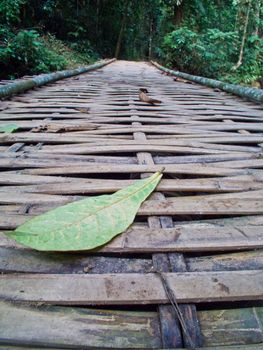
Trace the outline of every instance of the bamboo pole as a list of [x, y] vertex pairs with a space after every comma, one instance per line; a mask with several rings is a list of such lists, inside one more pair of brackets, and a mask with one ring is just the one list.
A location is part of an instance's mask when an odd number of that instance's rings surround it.
[[116, 59], [110, 59], [108, 60], [103, 60], [88, 66], [80, 67], [75, 69], [69, 70], [65, 70], [47, 74], [42, 74], [30, 79], [17, 81], [0, 86], [0, 99], [12, 96], [34, 88], [63, 79], [85, 73], [89, 71], [97, 69], [109, 64]]
[[203, 77], [197, 76], [182, 72], [178, 71], [171, 70], [162, 66], [156, 62], [152, 61], [150, 62], [159, 69], [168, 73], [175, 76], [207, 86], [214, 88], [217, 88], [223, 91], [231, 93], [239, 96], [244, 97], [257, 102], [263, 103], [263, 90], [248, 87], [244, 87], [240, 85], [231, 84], [227, 83], [221, 81]]

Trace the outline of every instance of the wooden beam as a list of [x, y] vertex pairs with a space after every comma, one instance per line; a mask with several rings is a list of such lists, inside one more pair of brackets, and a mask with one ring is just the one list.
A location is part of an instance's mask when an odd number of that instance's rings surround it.
[[18, 305], [7, 303], [0, 303], [0, 342], [4, 347], [9, 344], [14, 345], [25, 346], [28, 350], [31, 346], [47, 348], [46, 347], [78, 349], [97, 348], [104, 348], [106, 344], [113, 348], [121, 349], [134, 347], [134, 343], [138, 348], [161, 348], [161, 342], [156, 312], [128, 312], [118, 311], [98, 310], [83, 308], [73, 308], [41, 306], [36, 307], [27, 305]]
[[[1, 295], [1, 299], [8, 301], [44, 302], [49, 304], [72, 305], [112, 305], [165, 304], [169, 302], [161, 280], [158, 274], [151, 273], [147, 274], [139, 274], [132, 273], [128, 274], [97, 274], [82, 275], [16, 274], [4, 275], [0, 276]], [[255, 300], [261, 300], [263, 296], [263, 270], [251, 270], [253, 271], [201, 272], [169, 273], [163, 273], [166, 282], [174, 292], [176, 298], [178, 303], [228, 301]]]
[[128, 164], [124, 166], [117, 164], [99, 164], [95, 165], [91, 164], [90, 165], [62, 167], [58, 167], [39, 169], [26, 169], [20, 172], [23, 174], [60, 175], [65, 174], [65, 175], [72, 174], [98, 174], [105, 173], [109, 174], [116, 173], [152, 173], [161, 170], [164, 166], [164, 173], [181, 174], [210, 175], [221, 176], [242, 175], [249, 174], [248, 170], [244, 169], [218, 168], [215, 166], [211, 166], [208, 164], [198, 164], [194, 165], [190, 164], [176, 164], [148, 165], [136, 165]]
[[[14, 174], [10, 173], [0, 173], [0, 185], [1, 183], [0, 192], [8, 192], [37, 193], [57, 195], [62, 194], [74, 194], [111, 193], [132, 184], [135, 180], [118, 180], [104, 179], [103, 182], [99, 179], [87, 178], [82, 178], [66, 177]], [[263, 189], [263, 182], [255, 181], [251, 175], [243, 176], [223, 177], [192, 179], [165, 179], [161, 181], [157, 187], [157, 191], [170, 192], [213, 192], [217, 193], [224, 192], [238, 192], [259, 189]], [[21, 186], [13, 186], [18, 184]]]

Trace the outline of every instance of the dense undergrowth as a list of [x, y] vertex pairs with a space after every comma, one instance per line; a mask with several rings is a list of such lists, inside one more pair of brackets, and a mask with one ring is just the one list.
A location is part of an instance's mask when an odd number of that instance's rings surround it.
[[37, 74], [89, 64], [100, 57], [117, 57], [122, 59], [141, 60], [155, 59], [167, 66], [193, 74], [246, 85], [251, 85], [263, 88], [263, 0], [118, 0], [0, 0], [0, 78], [15, 78], [28, 74]]
[[262, 30], [263, 26], [262, 15], [262, 0], [252, 0], [242, 1], [238, 0], [228, 1], [204, 1], [193, 1], [192, 5], [186, 6], [187, 1], [180, 1], [180, 7], [183, 15], [175, 28], [164, 36], [164, 40], [159, 51], [160, 57], [171, 67], [194, 74], [226, 81], [236, 83], [246, 84], [250, 85], [257, 81], [263, 85], [263, 45]]
[[36, 30], [20, 30], [17, 32], [13, 32], [5, 28], [0, 28], [0, 35], [1, 44], [0, 51], [0, 78], [6, 78], [13, 79], [28, 74], [33, 74], [46, 73], [59, 70], [71, 68], [92, 63], [97, 59], [98, 55], [93, 52], [89, 46], [89, 51], [85, 52], [70, 43], [65, 43], [49, 33], [41, 36]]
[[[27, 74], [32, 74], [47, 73], [53, 71], [75, 67], [89, 64], [95, 61], [99, 56], [92, 48], [90, 42], [86, 39], [72, 36], [74, 40], [66, 40], [72, 38], [69, 34], [58, 40], [57, 33], [50, 34], [49, 20], [48, 11], [52, 11], [52, 1], [11, 0], [0, 0], [0, 78], [11, 79], [17, 78]], [[40, 20], [42, 15], [45, 20], [45, 21]]]

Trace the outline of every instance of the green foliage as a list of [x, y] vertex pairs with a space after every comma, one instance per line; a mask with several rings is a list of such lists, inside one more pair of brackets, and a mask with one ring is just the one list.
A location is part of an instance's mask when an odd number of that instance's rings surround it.
[[236, 32], [223, 32], [218, 29], [209, 29], [203, 33], [198, 33], [191, 30], [186, 27], [182, 27], [166, 35], [164, 39], [164, 51], [167, 60], [170, 65], [176, 64], [176, 67], [180, 70], [186, 71], [193, 74], [202, 75], [209, 77], [215, 77], [215, 72], [219, 76], [230, 70], [233, 64], [233, 60], [237, 54], [237, 49], [238, 37]]
[[0, 29], [0, 41], [3, 43], [0, 46], [0, 78], [11, 77], [18, 77], [25, 74], [31, 74], [46, 73], [53, 71], [69, 68], [74, 68], [78, 66], [92, 63], [98, 58], [90, 47], [89, 41], [81, 44], [86, 48], [82, 49], [83, 53], [79, 52], [81, 49], [77, 44], [73, 45], [72, 49], [50, 34], [42, 37], [34, 30], [23, 30], [13, 33], [2, 26]]
[[90, 42], [87, 40], [78, 41], [74, 42], [64, 42], [58, 39], [54, 36], [49, 33], [42, 38], [47, 49], [59, 55], [59, 57], [63, 57], [66, 62], [66, 68], [74, 68], [82, 65], [86, 65], [94, 62], [100, 57], [95, 53], [91, 47]]
[[17, 33], [8, 32], [4, 29], [0, 30], [0, 35], [4, 43], [0, 49], [0, 71], [6, 75], [10, 75], [14, 72], [20, 75], [28, 73], [39, 73], [62, 69], [66, 67], [66, 60], [62, 57], [54, 52], [46, 48], [38, 33], [34, 30], [22, 30]]
[[[181, 15], [180, 23], [175, 23], [174, 27], [171, 31], [169, 27], [157, 52], [162, 61], [170, 66], [190, 73], [222, 80], [234, 83], [251, 84], [253, 81], [262, 79], [263, 75], [263, 62], [262, 60], [263, 52], [261, 19], [263, 8], [261, 0], [238, 0], [232, 1], [184, 0], [183, 5], [180, 7]], [[171, 22], [171, 6], [169, 7], [163, 15], [164, 21], [168, 18]], [[176, 13], [180, 8], [174, 6], [172, 13]], [[248, 19], [248, 26], [245, 28], [246, 19]], [[241, 56], [241, 64], [237, 64]], [[242, 50], [242, 41], [244, 41], [244, 46]]]
[[20, 22], [20, 15], [21, 5], [25, 4], [26, 0], [1, 0], [0, 3], [0, 23], [11, 24]]
[[[87, 39], [87, 28], [81, 24], [78, 23], [79, 19], [74, 16], [74, 4], [70, 1], [63, 2], [58, 0], [37, 1], [35, 0], [0, 0], [0, 78], [15, 78], [27, 74], [47, 73], [52, 71], [84, 65], [91, 63], [98, 58], [92, 49], [90, 43]], [[45, 28], [49, 30], [55, 30], [58, 34], [62, 33], [64, 41], [67, 41], [67, 45], [53, 35], [47, 33], [44, 36]], [[66, 29], [67, 33], [62, 32], [62, 28]]]
[[38, 250], [49, 251], [62, 251], [89, 250], [100, 246], [111, 240], [112, 238], [126, 230], [132, 223], [141, 204], [150, 194], [155, 188], [163, 175], [158, 172], [148, 178], [137, 181], [133, 184], [111, 195], [106, 195], [91, 197], [62, 206], [32, 219], [20, 226], [13, 232], [9, 233], [8, 236], [23, 244]]
[[236, 84], [242, 84], [251, 85], [254, 81], [259, 80], [263, 78], [263, 39], [257, 36], [253, 35], [248, 38], [247, 43], [246, 48], [245, 46], [243, 63], [236, 71], [234, 75], [232, 70], [226, 74], [222, 76], [222, 79]]
[[262, 69], [263, 5], [262, 0], [127, 0], [106, 0], [102, 1], [70, 0], [0, 0], [0, 60], [1, 77], [43, 72], [90, 63], [100, 57], [112, 57], [118, 52], [121, 59], [145, 60], [151, 58], [161, 59], [164, 63], [187, 72], [237, 83], [249, 84], [255, 80], [262, 78]]

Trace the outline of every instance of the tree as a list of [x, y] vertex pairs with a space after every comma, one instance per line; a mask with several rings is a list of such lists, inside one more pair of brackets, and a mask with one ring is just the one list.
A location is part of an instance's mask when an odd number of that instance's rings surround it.
[[245, 43], [247, 37], [247, 33], [249, 18], [250, 13], [251, 5], [252, 0], [249, 0], [248, 4], [247, 5], [247, 9], [245, 19], [243, 32], [241, 44], [240, 49], [239, 56], [238, 60], [236, 64], [233, 68], [233, 70], [236, 70], [241, 66], [243, 58], [244, 53], [244, 49]]

